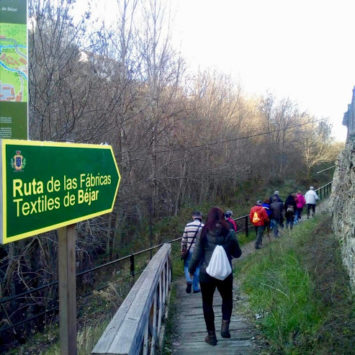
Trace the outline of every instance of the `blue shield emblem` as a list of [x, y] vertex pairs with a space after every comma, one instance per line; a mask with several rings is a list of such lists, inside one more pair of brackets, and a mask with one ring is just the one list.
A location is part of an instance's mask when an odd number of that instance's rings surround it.
[[15, 169], [21, 169], [22, 165], [22, 156], [15, 156]]
[[11, 164], [15, 171], [22, 171], [25, 166], [25, 160], [21, 154], [21, 151], [16, 151], [16, 153], [13, 158], [12, 160], [11, 158]]

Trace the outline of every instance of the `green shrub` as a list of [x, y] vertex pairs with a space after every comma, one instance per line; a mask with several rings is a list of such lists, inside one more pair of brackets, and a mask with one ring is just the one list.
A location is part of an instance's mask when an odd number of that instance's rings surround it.
[[342, 266], [339, 253], [338, 242], [330, 232], [329, 216], [322, 216], [305, 222], [277, 241], [237, 265], [237, 277], [241, 280], [242, 291], [248, 294], [251, 308], [253, 315], [271, 346], [271, 351], [290, 354], [321, 353], [351, 353], [354, 331], [353, 304], [351, 298], [346, 274]]

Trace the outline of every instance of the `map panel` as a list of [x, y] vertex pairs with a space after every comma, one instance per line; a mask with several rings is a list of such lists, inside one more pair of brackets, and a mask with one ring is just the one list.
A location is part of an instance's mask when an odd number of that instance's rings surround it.
[[0, 32], [0, 101], [15, 102], [28, 102], [28, 92], [27, 88], [28, 84], [28, 73], [27, 50], [27, 28], [26, 24], [13, 24], [1, 23]]
[[17, 139], [28, 139], [28, 55], [27, 32], [27, 0], [0, 0], [0, 138]]

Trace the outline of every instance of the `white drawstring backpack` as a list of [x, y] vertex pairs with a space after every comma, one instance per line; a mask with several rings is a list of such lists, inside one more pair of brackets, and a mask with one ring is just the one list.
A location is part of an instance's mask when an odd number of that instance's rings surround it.
[[221, 245], [217, 245], [214, 250], [211, 257], [208, 267], [206, 269], [207, 274], [214, 278], [218, 279], [219, 280], [224, 280], [231, 274], [232, 270], [231, 266], [225, 251], [223, 247]]

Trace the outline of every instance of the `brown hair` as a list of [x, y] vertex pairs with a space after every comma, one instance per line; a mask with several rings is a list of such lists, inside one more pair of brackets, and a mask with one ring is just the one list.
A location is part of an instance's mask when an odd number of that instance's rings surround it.
[[227, 222], [225, 221], [223, 212], [220, 208], [216, 207], [212, 207], [209, 211], [207, 215], [207, 219], [204, 228], [203, 226], [202, 234], [203, 238], [207, 233], [208, 231], [212, 231], [216, 229], [217, 225], [221, 225], [222, 227], [222, 235], [227, 235], [229, 231], [229, 226]]

